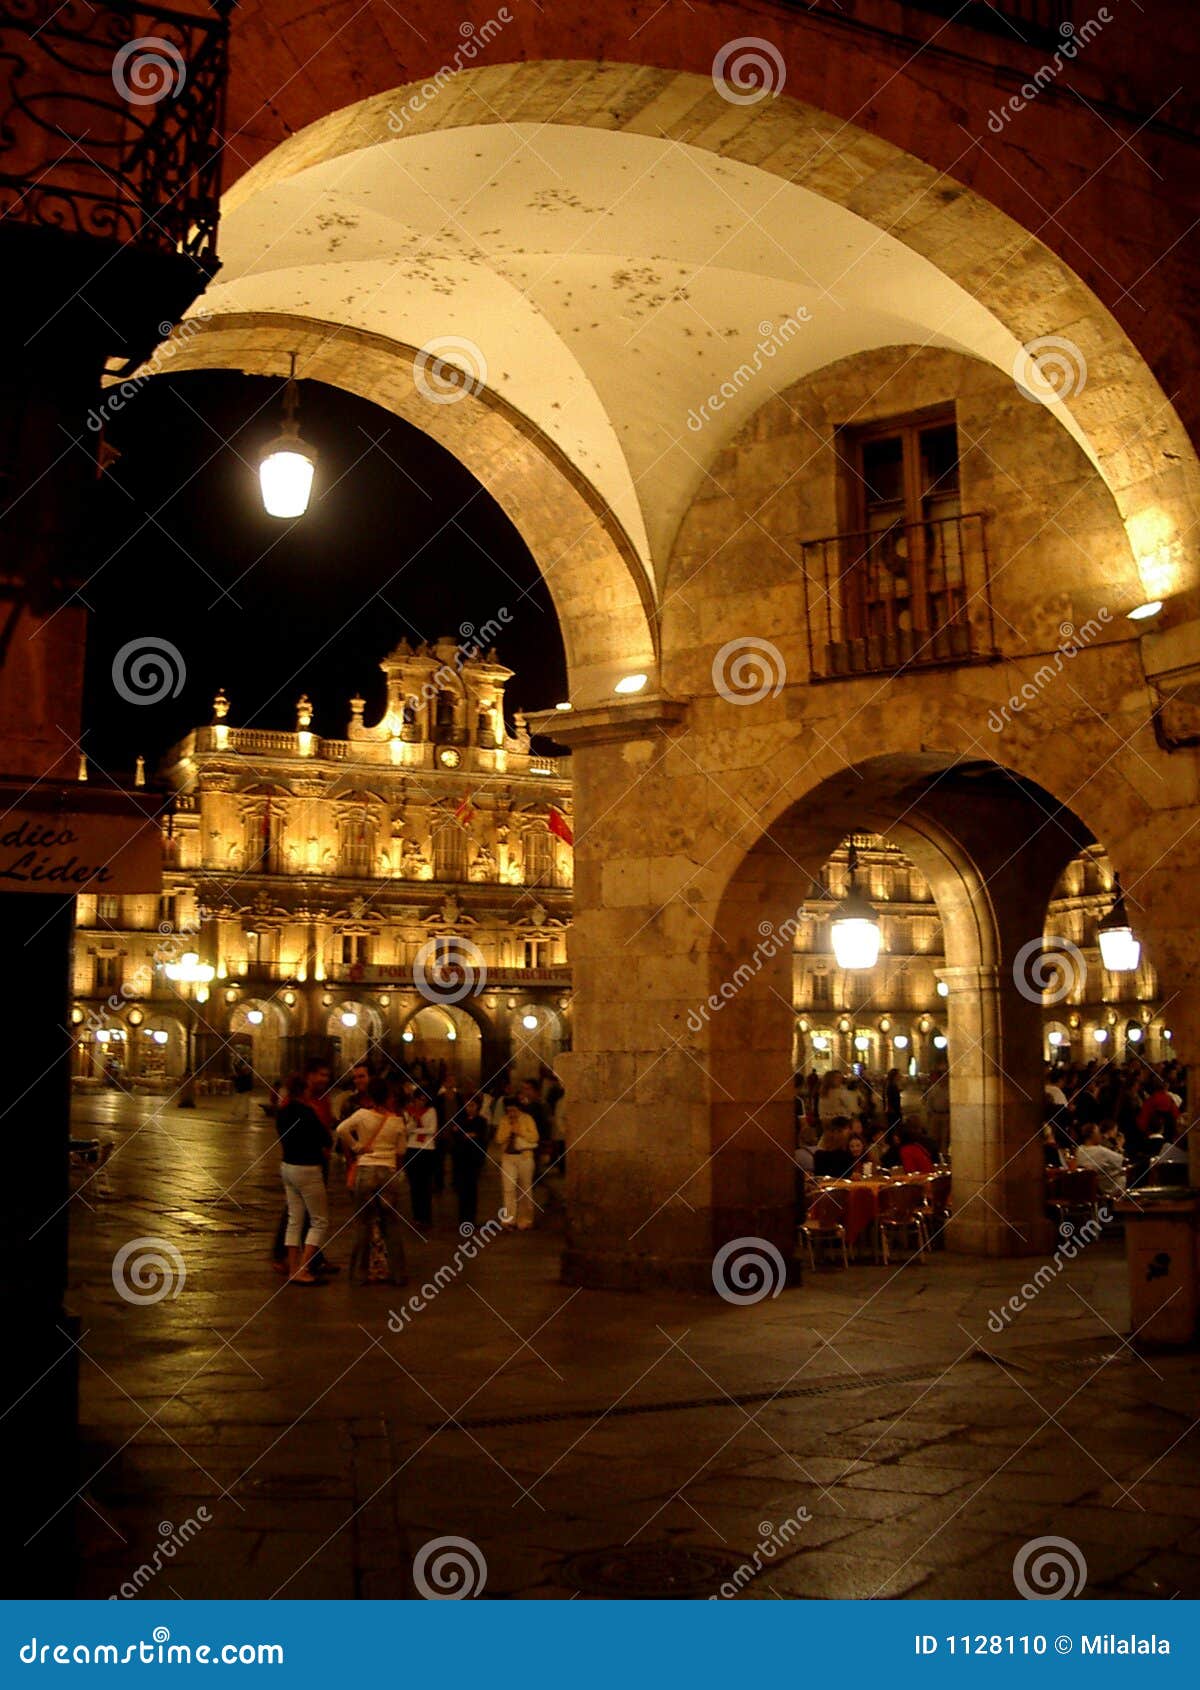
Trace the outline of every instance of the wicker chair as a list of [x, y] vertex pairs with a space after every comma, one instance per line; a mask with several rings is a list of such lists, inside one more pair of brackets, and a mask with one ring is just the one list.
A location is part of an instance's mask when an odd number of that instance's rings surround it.
[[839, 1193], [814, 1189], [809, 1192], [806, 1214], [799, 1227], [807, 1248], [810, 1266], [815, 1267], [814, 1241], [821, 1244], [836, 1243], [840, 1248], [843, 1266], [849, 1266], [843, 1200]]

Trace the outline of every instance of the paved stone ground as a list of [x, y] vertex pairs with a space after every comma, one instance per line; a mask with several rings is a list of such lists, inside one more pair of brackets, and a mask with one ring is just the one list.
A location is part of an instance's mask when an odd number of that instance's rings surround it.
[[[980, 1262], [939, 1252], [927, 1267], [823, 1269], [777, 1298], [744, 1308], [697, 1296], [584, 1293], [557, 1282], [559, 1230], [551, 1213], [535, 1233], [495, 1239], [397, 1333], [387, 1323], [413, 1288], [288, 1288], [266, 1265], [266, 1242], [280, 1205], [274, 1128], [233, 1123], [228, 1101], [191, 1113], [111, 1095], [77, 1101], [77, 1131], [108, 1131], [119, 1141], [104, 1196], [88, 1185], [73, 1201], [72, 1304], [82, 1317], [83, 1569], [78, 1595], [108, 1597], [149, 1566], [148, 1594], [188, 1597], [396, 1597], [414, 1594], [414, 1557], [432, 1538], [467, 1538], [486, 1562], [486, 1596], [710, 1595], [742, 1565], [741, 1597], [1012, 1597], [1014, 1556], [1033, 1538], [1067, 1537], [1087, 1558], [1089, 1596], [1200, 1596], [1200, 1447], [1196, 1356], [1136, 1356], [1122, 1339], [1128, 1325], [1123, 1256], [1115, 1241], [1093, 1244], [997, 1336], [987, 1317], [1025, 1281], [1034, 1264]], [[113, 1257], [125, 1243], [151, 1235], [171, 1242], [187, 1268], [179, 1294], [137, 1307], [113, 1288]], [[429, 1239], [409, 1244], [414, 1286], [453, 1259], [459, 1238], [448, 1196]], [[485, 1184], [482, 1215], [496, 1208], [496, 1183]], [[348, 1259], [347, 1233], [330, 1246], [331, 1259]]]

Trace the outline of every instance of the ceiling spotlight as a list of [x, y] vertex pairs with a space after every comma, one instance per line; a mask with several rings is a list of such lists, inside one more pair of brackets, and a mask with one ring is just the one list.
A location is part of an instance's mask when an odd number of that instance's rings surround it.
[[526, 1030], [531, 1031], [536, 1030], [538, 1024], [538, 1020], [536, 1015], [532, 1013], [527, 1013], [522, 1018], [522, 1025]]
[[358, 1017], [356, 1013], [350, 1010], [342, 1012], [340, 1017], [341, 1023], [346, 1029], [352, 1029], [358, 1025]]
[[1163, 600], [1153, 600], [1140, 604], [1127, 614], [1129, 620], [1139, 621], [1152, 618], [1159, 614], [1163, 607]]
[[247, 1011], [247, 1020], [251, 1025], [255, 1026], [262, 1025], [264, 1018], [264, 1012], [260, 1009], [251, 1009]]
[[648, 681], [648, 676], [644, 673], [635, 673], [624, 676], [614, 687], [615, 694], [623, 695], [636, 694], [644, 689]]
[[555, 710], [559, 712], [570, 712], [572, 709], [572, 704], [568, 701], [559, 701], [555, 706]]

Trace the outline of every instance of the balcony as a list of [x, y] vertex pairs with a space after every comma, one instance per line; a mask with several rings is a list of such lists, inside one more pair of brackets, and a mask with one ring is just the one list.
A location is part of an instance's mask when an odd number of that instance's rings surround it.
[[811, 680], [821, 681], [873, 674], [901, 674], [916, 669], [993, 661], [997, 655], [984, 515], [975, 513], [851, 534], [839, 534], [801, 544]]

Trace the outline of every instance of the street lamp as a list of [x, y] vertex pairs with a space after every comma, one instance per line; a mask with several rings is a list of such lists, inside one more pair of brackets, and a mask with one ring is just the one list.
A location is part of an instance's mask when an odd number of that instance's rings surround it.
[[284, 519], [296, 518], [304, 514], [308, 506], [315, 469], [316, 451], [301, 438], [296, 415], [298, 408], [298, 390], [295, 378], [296, 354], [292, 352], [290, 374], [283, 393], [284, 425], [281, 435], [264, 449], [259, 466], [260, 485], [263, 504], [267, 514]]
[[834, 952], [839, 966], [848, 970], [864, 970], [874, 967], [879, 953], [881, 934], [878, 916], [870, 902], [856, 889], [855, 880], [858, 868], [857, 850], [852, 842], [848, 857], [849, 891], [837, 907], [831, 925], [831, 936]]
[[166, 964], [164, 971], [168, 979], [180, 990], [179, 994], [187, 1004], [188, 1014], [185, 1073], [177, 1106], [184, 1108], [195, 1108], [195, 1041], [198, 1019], [196, 1004], [197, 995], [202, 991], [207, 998], [207, 988], [215, 976], [216, 971], [213, 965], [201, 963], [198, 952], [184, 952], [178, 962]]
[[1100, 923], [1098, 933], [1101, 956], [1104, 967], [1111, 972], [1133, 972], [1138, 968], [1141, 946], [1133, 933], [1126, 909], [1119, 874], [1113, 880], [1114, 901], [1110, 910]]

